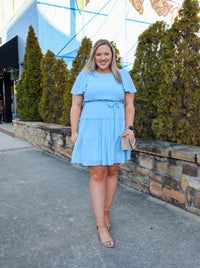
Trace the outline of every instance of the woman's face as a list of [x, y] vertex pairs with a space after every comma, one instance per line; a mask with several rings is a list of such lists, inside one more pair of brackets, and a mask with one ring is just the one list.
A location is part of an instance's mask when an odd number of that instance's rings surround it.
[[101, 45], [96, 49], [94, 57], [96, 65], [96, 70], [101, 73], [110, 73], [111, 71], [110, 64], [111, 66], [112, 58], [112, 52], [109, 46], [107, 45]]

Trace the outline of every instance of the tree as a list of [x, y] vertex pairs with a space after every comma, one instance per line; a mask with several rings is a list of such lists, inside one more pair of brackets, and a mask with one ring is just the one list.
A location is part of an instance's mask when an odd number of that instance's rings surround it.
[[66, 122], [69, 126], [70, 124], [70, 113], [71, 105], [72, 101], [71, 90], [76, 79], [78, 75], [81, 71], [87, 62], [87, 61], [89, 58], [90, 53], [92, 46], [92, 42], [89, 38], [85, 37], [82, 40], [82, 41], [76, 56], [72, 63], [72, 67], [70, 71], [69, 77], [69, 81], [68, 86], [64, 93], [65, 111], [64, 109], [63, 116], [63, 120], [66, 120]]
[[41, 86], [40, 86], [42, 78], [40, 64], [41, 66], [42, 53], [38, 41], [33, 28], [30, 24], [27, 38], [24, 58], [23, 65], [23, 69], [19, 83], [17, 87], [17, 108], [18, 114], [20, 119], [24, 121], [40, 121], [41, 119], [38, 109], [38, 104], [40, 100], [42, 92]]
[[85, 37], [82, 40], [81, 45], [78, 50], [77, 53], [77, 54], [72, 63], [72, 67], [70, 71], [70, 81], [71, 89], [78, 75], [84, 67], [88, 60], [90, 55], [90, 53], [92, 46], [92, 42], [89, 38]]
[[120, 53], [115, 42], [111, 41], [111, 43], [115, 52], [115, 55], [117, 66], [119, 69], [123, 69], [122, 68], [121, 62], [120, 64], [122, 57], [121, 59]]
[[154, 102], [158, 97], [159, 91], [164, 79], [163, 74], [161, 68], [161, 64], [163, 44], [163, 39], [165, 35], [167, 27], [165, 23], [161, 21], [162, 22], [157, 22], [152, 25], [145, 31], [139, 36], [137, 49], [135, 57], [136, 56], [132, 70], [129, 72], [132, 78], [137, 89], [137, 93], [135, 96], [135, 102], [136, 114], [134, 123], [135, 127], [135, 131], [137, 136], [143, 138], [154, 138], [154, 134], [152, 129], [152, 125], [153, 119], [157, 117], [157, 108]]
[[198, 15], [200, 12], [199, 4], [197, 0], [185, 0], [182, 8], [179, 12], [178, 18], [177, 18], [172, 26], [167, 32], [164, 42], [164, 50], [162, 62], [162, 71], [164, 74], [164, 82], [159, 92], [160, 96], [156, 101], [156, 105], [158, 108], [158, 116], [153, 121], [153, 129], [157, 139], [161, 139], [168, 140], [180, 143], [195, 145], [200, 145], [200, 64], [200, 39], [197, 34], [200, 29], [200, 19]]
[[63, 59], [55, 59], [55, 55], [52, 51], [48, 50], [45, 56], [42, 61], [41, 67], [42, 71], [42, 80], [41, 85], [42, 89], [42, 95], [41, 100], [39, 104], [39, 109], [42, 119], [46, 122], [62, 124], [66, 124], [64, 117], [63, 119], [63, 115], [65, 108], [64, 97], [64, 93], [67, 89], [69, 78], [69, 71], [67, 70], [67, 66]]

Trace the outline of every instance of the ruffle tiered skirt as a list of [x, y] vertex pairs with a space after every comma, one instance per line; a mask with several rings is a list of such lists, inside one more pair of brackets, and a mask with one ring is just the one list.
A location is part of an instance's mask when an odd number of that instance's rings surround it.
[[111, 166], [115, 163], [123, 163], [130, 158], [130, 151], [122, 151], [121, 146], [121, 136], [124, 130], [125, 125], [124, 110], [124, 106], [122, 102], [108, 101], [94, 101], [85, 103], [79, 123], [78, 138], [75, 144], [73, 151], [72, 158], [71, 162], [75, 164], [81, 164], [85, 166], [90, 166], [107, 165]]

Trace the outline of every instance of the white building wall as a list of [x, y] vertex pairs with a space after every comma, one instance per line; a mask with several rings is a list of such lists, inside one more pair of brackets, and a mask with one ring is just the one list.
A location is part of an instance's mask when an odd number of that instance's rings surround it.
[[[0, 35], [4, 43], [18, 34], [19, 40], [19, 52], [20, 64], [23, 60], [23, 58], [28, 28], [30, 24], [33, 26], [38, 37], [41, 48], [44, 53], [49, 49], [53, 51], [57, 57], [63, 57], [68, 64], [69, 67], [80, 45], [82, 38], [85, 36], [89, 37], [93, 42], [100, 38], [105, 38], [116, 43], [122, 57], [122, 63], [128, 70], [132, 67], [134, 60], [134, 56], [137, 45], [138, 36], [153, 23], [158, 20], [163, 20], [170, 24], [173, 18], [173, 13], [177, 10], [178, 6], [172, 10], [172, 6], [164, 13], [164, 8], [156, 6], [154, 0], [89, 0], [33, 0], [0, 0], [1, 6], [4, 12], [0, 12]], [[177, 0], [172, 3], [178, 3], [181, 5], [183, 0]], [[140, 12], [135, 5], [139, 3], [141, 8]], [[160, 0], [158, 4], [167, 3], [163, 0]], [[157, 14], [162, 11], [162, 14]], [[171, 0], [166, 1], [171, 2]]]
[[[34, 27], [37, 37], [38, 35], [39, 29], [38, 25], [38, 21], [37, 2], [34, 0], [15, 0], [15, 8], [16, 8], [13, 13], [8, 13], [6, 14], [11, 14], [9, 18], [7, 16], [7, 23], [4, 23], [0, 30], [0, 35], [2, 38], [2, 44], [6, 43], [8, 41], [17, 35], [18, 37], [18, 42], [19, 62], [19, 69], [20, 75], [23, 68], [23, 61], [25, 50], [27, 34], [28, 34], [28, 29], [30, 24]], [[7, 0], [10, 1], [12, 0]]]

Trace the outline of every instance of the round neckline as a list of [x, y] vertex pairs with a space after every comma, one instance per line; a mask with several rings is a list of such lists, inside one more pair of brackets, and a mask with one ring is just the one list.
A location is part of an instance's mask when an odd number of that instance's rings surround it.
[[100, 75], [107, 75], [114, 74], [112, 72], [108, 73], [101, 73], [95, 70], [94, 72]]

